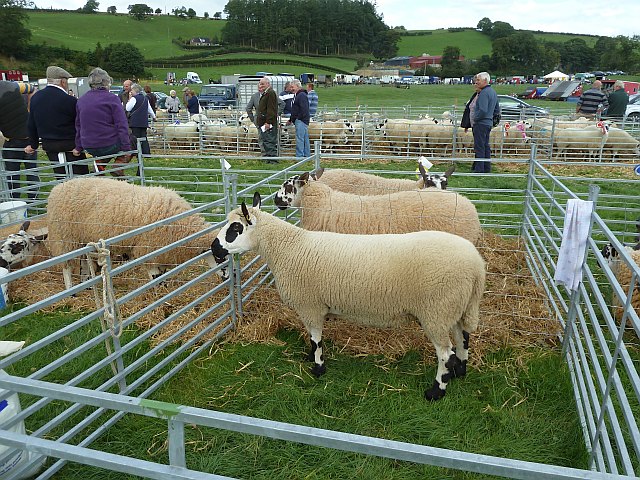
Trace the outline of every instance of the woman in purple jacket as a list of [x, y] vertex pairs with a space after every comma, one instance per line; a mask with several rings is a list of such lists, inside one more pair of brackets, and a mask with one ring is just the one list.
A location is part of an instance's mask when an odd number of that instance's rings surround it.
[[[104, 69], [96, 68], [89, 73], [88, 80], [91, 90], [78, 99], [76, 106], [76, 137], [74, 155], [79, 155], [83, 150], [95, 157], [101, 157], [110, 156], [117, 157], [114, 163], [127, 163], [132, 155], [122, 153], [131, 150], [128, 122], [120, 99], [109, 91], [112, 79]], [[109, 159], [104, 159], [97, 167], [102, 171]], [[115, 176], [124, 176], [124, 171], [120, 170], [110, 172]]]

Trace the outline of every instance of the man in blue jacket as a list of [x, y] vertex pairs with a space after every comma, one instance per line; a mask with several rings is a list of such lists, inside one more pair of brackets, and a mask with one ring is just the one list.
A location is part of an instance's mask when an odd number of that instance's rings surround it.
[[61, 67], [52, 65], [46, 69], [47, 86], [34, 94], [31, 100], [28, 122], [29, 145], [25, 148], [25, 152], [34, 153], [40, 142], [52, 165], [57, 178], [64, 178], [66, 173], [63, 163], [67, 162], [71, 164], [74, 175], [84, 175], [90, 173], [87, 163], [78, 164], [74, 162], [87, 158], [83, 152], [77, 157], [71, 153], [75, 146], [76, 129], [75, 124], [77, 99], [68, 94], [68, 80], [72, 75]]
[[474, 143], [475, 159], [487, 159], [484, 161], [477, 160], [473, 162], [472, 169], [474, 173], [489, 173], [491, 169], [490, 133], [493, 126], [493, 118], [501, 113], [496, 92], [490, 87], [490, 75], [486, 72], [480, 72], [475, 77], [474, 82], [477, 95], [476, 94], [469, 105], [470, 111], [470, 117]]
[[302, 88], [300, 80], [293, 80], [291, 83], [291, 90], [294, 95], [289, 123], [295, 124], [296, 138], [296, 157], [301, 157], [305, 158], [310, 156], [310, 143], [308, 131], [309, 121], [310, 123], [309, 103], [306, 90]]

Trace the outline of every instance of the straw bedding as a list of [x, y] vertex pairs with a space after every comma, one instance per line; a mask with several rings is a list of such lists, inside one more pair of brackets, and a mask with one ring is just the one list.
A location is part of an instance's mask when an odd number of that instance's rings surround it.
[[[485, 295], [481, 305], [480, 327], [471, 337], [471, 363], [477, 366], [482, 364], [485, 355], [502, 347], [522, 348], [533, 345], [555, 345], [559, 326], [546, 306], [544, 292], [536, 286], [527, 268], [522, 244], [519, 239], [504, 239], [494, 234], [485, 232], [478, 247], [487, 263], [487, 281]], [[391, 359], [398, 358], [411, 350], [422, 351], [426, 362], [435, 362], [433, 348], [417, 324], [410, 323], [400, 329], [379, 329], [351, 324], [338, 320], [326, 321], [323, 336], [337, 349], [353, 355], [379, 354]], [[275, 287], [261, 287], [244, 306], [244, 317], [239, 319], [236, 329], [226, 336], [225, 341], [245, 343], [257, 342], [279, 344], [276, 334], [280, 329], [294, 329], [307, 336], [296, 313], [282, 303]], [[61, 268], [36, 273], [10, 284], [10, 298], [30, 304], [59, 292], [63, 286]], [[207, 291], [219, 281], [216, 275], [208, 280], [197, 284], [178, 297], [168, 300], [136, 322], [139, 328], [148, 329]], [[184, 272], [121, 306], [121, 315], [126, 318], [205, 270], [204, 264]], [[229, 290], [224, 290], [199, 306], [192, 309], [154, 335], [153, 342], [161, 342], [221, 299]], [[147, 281], [145, 270], [134, 268], [122, 276], [114, 279], [114, 286], [119, 297]], [[66, 308], [72, 311], [84, 312], [96, 309], [92, 291], [84, 291], [76, 296], [61, 301], [48, 309]], [[207, 326], [201, 323], [181, 337], [184, 342]], [[213, 315], [208, 318], [213, 321], [218, 315]]]

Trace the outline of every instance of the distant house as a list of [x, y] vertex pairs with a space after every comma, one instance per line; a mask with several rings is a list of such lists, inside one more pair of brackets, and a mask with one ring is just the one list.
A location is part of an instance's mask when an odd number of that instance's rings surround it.
[[212, 46], [212, 41], [210, 38], [206, 37], [195, 37], [190, 39], [189, 44], [192, 46]]

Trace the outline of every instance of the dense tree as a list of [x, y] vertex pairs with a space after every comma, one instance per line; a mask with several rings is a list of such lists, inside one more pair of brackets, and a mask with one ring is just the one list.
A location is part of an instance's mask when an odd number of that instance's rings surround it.
[[209, 18], [209, 14], [208, 12], [204, 12], [203, 16], [204, 16], [205, 19], [208, 19]]
[[493, 41], [498, 40], [496, 39], [507, 37], [515, 33], [515, 28], [509, 24], [510, 23], [499, 21], [494, 22], [490, 32], [490, 36]]
[[492, 21], [487, 17], [485, 17], [479, 21], [477, 25], [477, 29], [481, 30], [483, 34], [489, 35], [491, 32], [493, 25]]
[[115, 15], [117, 10], [116, 7], [117, 6], [109, 6], [107, 9], [107, 13], [110, 14]]
[[455, 46], [446, 46], [443, 51], [441, 63], [441, 72], [442, 76], [449, 77], [458, 77], [462, 75], [462, 65], [459, 60], [460, 56], [460, 48]]
[[111, 73], [115, 73], [126, 76], [141, 76], [144, 72], [144, 58], [139, 49], [132, 44], [123, 42], [108, 45], [104, 50], [104, 68]]
[[85, 4], [81, 10], [84, 13], [91, 13], [89, 14], [97, 13], [99, 7], [99, 3], [95, 0], [87, 0], [86, 4]]
[[153, 15], [153, 9], [145, 4], [135, 4], [133, 5], [129, 5], [128, 8], [129, 14], [135, 18], [135, 19], [140, 21], [144, 20], [148, 16]]
[[196, 12], [193, 8], [189, 8], [187, 11], [187, 14], [188, 18], [192, 19], [196, 17]]
[[220, 20], [222, 15], [222, 12], [215, 12], [213, 18], [217, 20]]
[[182, 6], [181, 7], [177, 7], [173, 9], [172, 10], [173, 15], [182, 18], [186, 18], [187, 16], [187, 11], [186, 7]]
[[158, 15], [162, 14], [162, 8], [161, 10], [159, 7], [157, 9], [156, 7], [155, 14]]
[[31, 36], [31, 31], [25, 26], [29, 18], [24, 9], [33, 5], [25, 0], [0, 0], [0, 31], [0, 54], [11, 56], [21, 56], [26, 52]]
[[[296, 53], [309, 53], [341, 55], [346, 54], [367, 53], [378, 58], [387, 58], [396, 54], [397, 50], [396, 44], [401, 31], [389, 29], [377, 12], [373, 3], [361, 0], [229, 0], [223, 12], [227, 15], [227, 22], [223, 30], [223, 41], [228, 44], [271, 50], [293, 49]], [[297, 39], [292, 37], [293, 30], [282, 31], [289, 28], [294, 28], [300, 33]]]

